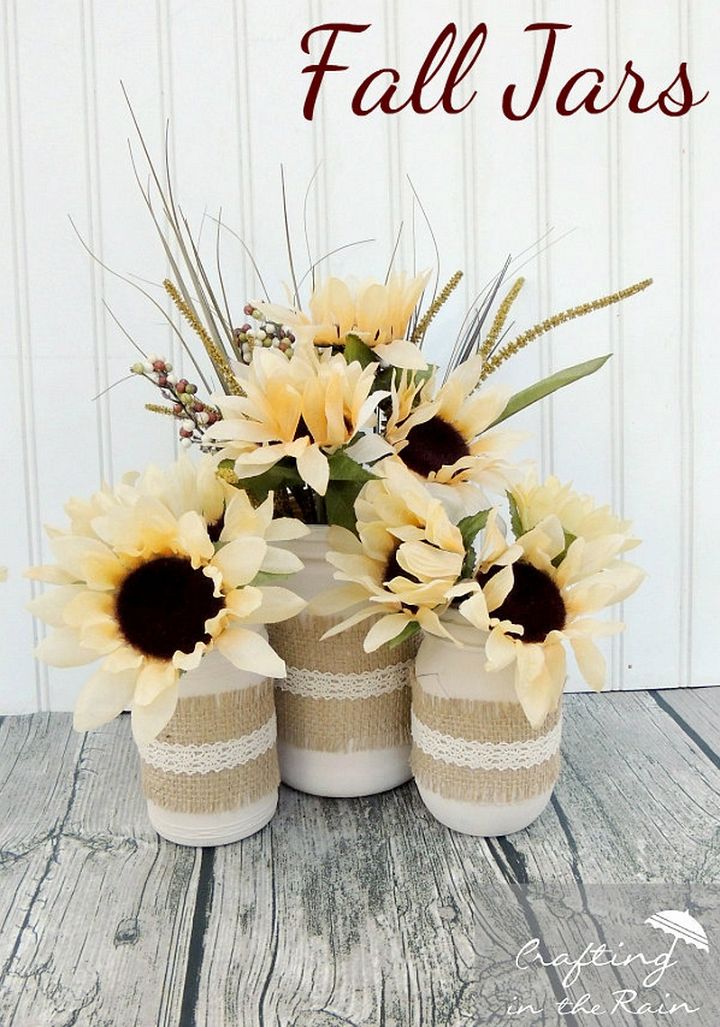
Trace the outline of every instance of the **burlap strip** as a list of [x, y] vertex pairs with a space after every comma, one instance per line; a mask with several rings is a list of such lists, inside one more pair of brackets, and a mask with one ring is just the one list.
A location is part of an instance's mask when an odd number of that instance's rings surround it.
[[[560, 754], [556, 753], [538, 765], [513, 769], [474, 769], [436, 759], [413, 744], [410, 767], [421, 785], [446, 798], [482, 803], [510, 803], [528, 799], [553, 787], [560, 771]], [[444, 734], [471, 741], [502, 746], [539, 739], [551, 732], [560, 719], [560, 707], [553, 711], [539, 729], [532, 729], [519, 704], [450, 699], [427, 694], [416, 685], [413, 695], [413, 713], [427, 726]]]
[[[170, 773], [157, 769], [141, 759], [142, 780], [145, 796], [162, 808], [187, 813], [215, 813], [239, 808], [260, 799], [278, 787], [280, 779], [276, 748], [274, 745], [259, 756], [239, 766], [203, 774]], [[171, 721], [158, 737], [158, 741], [175, 745], [196, 746], [239, 738], [259, 729], [273, 717], [274, 707], [272, 682], [266, 681], [249, 688], [205, 696], [181, 698]]]
[[365, 653], [362, 643], [370, 625], [366, 622], [321, 642], [321, 635], [337, 622], [338, 618], [301, 615], [290, 621], [268, 627], [270, 643], [291, 667], [338, 675], [338, 691], [342, 691], [342, 676], [365, 675], [397, 666], [399, 675], [403, 676], [403, 686], [384, 694], [353, 698], [315, 698], [294, 694], [280, 687], [275, 690], [279, 740], [304, 749], [329, 752], [350, 752], [389, 748], [410, 744], [410, 689], [407, 685], [407, 662], [415, 657], [420, 639], [413, 638], [394, 649], [385, 647], [373, 653]]

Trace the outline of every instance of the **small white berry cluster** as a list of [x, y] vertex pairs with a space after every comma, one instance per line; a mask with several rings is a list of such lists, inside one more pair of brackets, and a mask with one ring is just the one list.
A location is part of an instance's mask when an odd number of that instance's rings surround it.
[[163, 358], [152, 354], [146, 360], [132, 365], [131, 372], [146, 378], [160, 389], [164, 398], [172, 402], [172, 413], [180, 422], [179, 435], [183, 446], [188, 447], [194, 442], [200, 442], [206, 428], [215, 423], [221, 418], [220, 412], [215, 408], [199, 400], [197, 396], [198, 386], [184, 378], [179, 379], [172, 372], [172, 364]]
[[240, 357], [245, 364], [251, 364], [253, 351], [256, 346], [278, 349], [289, 357], [292, 355], [295, 338], [290, 327], [286, 325], [282, 325], [264, 319], [260, 311], [254, 308], [252, 304], [247, 304], [244, 308], [244, 313], [258, 322], [255, 328], [248, 322], [234, 330], [235, 344]]

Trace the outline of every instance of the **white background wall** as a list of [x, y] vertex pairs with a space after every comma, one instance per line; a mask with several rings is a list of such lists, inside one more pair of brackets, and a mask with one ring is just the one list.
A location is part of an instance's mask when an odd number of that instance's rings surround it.
[[[224, 220], [244, 237], [274, 288], [285, 278], [278, 165], [285, 164], [300, 264], [305, 186], [318, 162], [323, 161], [307, 214], [313, 253], [370, 236], [377, 240], [332, 261], [332, 271], [384, 274], [392, 238], [413, 210], [405, 176], [410, 174], [436, 229], [446, 275], [464, 268], [464, 284], [432, 336], [436, 355], [446, 352], [467, 304], [509, 253], [518, 254], [553, 227], [558, 242], [524, 267], [528, 283], [517, 309], [517, 327], [652, 274], [655, 288], [621, 308], [568, 325], [518, 358], [499, 376], [520, 387], [551, 370], [611, 350], [616, 354], [607, 369], [524, 416], [522, 424], [535, 434], [524, 453], [633, 518], [645, 543], [635, 556], [649, 570], [649, 582], [624, 608], [629, 630], [611, 652], [613, 687], [682, 686], [720, 681], [717, 635], [720, 552], [717, 542], [720, 348], [716, 339], [718, 206], [718, 77], [714, 49], [720, 23], [716, 0], [490, 0], [347, 2], [339, 0], [203, 0], [3, 0], [0, 48], [0, 384], [4, 417], [0, 498], [0, 559], [12, 573], [0, 596], [0, 711], [68, 707], [84, 674], [36, 667], [30, 653], [38, 633], [22, 606], [31, 594], [21, 569], [47, 557], [41, 525], [61, 521], [62, 502], [132, 468], [173, 457], [171, 424], [142, 410], [153, 397], [136, 381], [122, 383], [94, 403], [91, 398], [125, 375], [134, 354], [104, 309], [103, 300], [146, 348], [177, 358], [168, 328], [148, 301], [88, 259], [67, 222], [70, 213], [93, 251], [113, 268], [159, 283], [166, 268], [131, 173], [126, 142], [132, 130], [118, 82], [125, 81], [153, 152], [160, 158], [166, 118], [175, 185], [193, 224], [222, 207]], [[613, 84], [630, 56], [657, 92], [673, 79], [680, 59], [687, 59], [699, 92], [711, 89], [710, 99], [688, 117], [636, 116], [616, 107], [606, 116], [560, 119], [549, 105], [529, 121], [514, 125], [500, 116], [501, 91], [510, 80], [529, 85], [539, 54], [523, 27], [535, 20], [570, 21], [575, 27], [561, 39], [550, 86], [591, 63], [607, 69]], [[412, 77], [439, 28], [452, 19], [466, 32], [484, 18], [491, 37], [471, 80], [480, 95], [466, 113], [356, 117], [349, 112], [350, 86], [387, 61]], [[308, 27], [333, 19], [372, 22], [372, 29], [343, 47], [352, 70], [328, 83], [312, 125], [300, 115], [307, 82], [299, 40]], [[238, 309], [260, 290], [235, 241], [224, 239], [224, 263]], [[419, 264], [432, 259], [426, 236], [418, 230]], [[406, 230], [400, 254], [411, 264], [411, 233]]]

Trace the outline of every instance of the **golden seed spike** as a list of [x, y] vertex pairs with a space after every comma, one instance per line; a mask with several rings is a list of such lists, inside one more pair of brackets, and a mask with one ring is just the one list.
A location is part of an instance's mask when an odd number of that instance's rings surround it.
[[172, 408], [167, 406], [148, 403], [145, 405], [145, 409], [151, 412], [168, 416], [177, 416]]
[[643, 291], [653, 284], [653, 279], [646, 279], [622, 290], [592, 301], [577, 306], [555, 315], [532, 327], [505, 346], [485, 364], [480, 380], [484, 380], [495, 371], [508, 359], [531, 342], [562, 324], [595, 311], [611, 306]]
[[166, 279], [163, 283], [165, 290], [179, 311], [202, 342], [205, 349], [217, 372], [225, 386], [232, 395], [242, 395], [243, 391], [227, 361], [195, 314], [182, 297], [177, 288], [170, 280]]
[[430, 306], [422, 318], [416, 326], [411, 337], [411, 341], [421, 346], [425, 335], [431, 322], [448, 299], [463, 277], [463, 272], [458, 270], [452, 276]]
[[525, 283], [525, 279], [521, 276], [514, 283], [506, 295], [499, 307], [489, 332], [478, 352], [483, 359], [487, 359], [500, 336], [512, 306]]

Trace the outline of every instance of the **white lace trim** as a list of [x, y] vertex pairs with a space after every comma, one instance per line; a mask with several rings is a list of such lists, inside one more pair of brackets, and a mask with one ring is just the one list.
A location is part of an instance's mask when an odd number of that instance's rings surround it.
[[275, 681], [277, 686], [284, 691], [307, 698], [320, 699], [362, 699], [387, 694], [411, 685], [414, 665], [414, 658], [401, 663], [361, 673], [351, 674], [342, 674], [288, 666], [286, 678]]
[[429, 727], [412, 713], [412, 738], [419, 749], [434, 759], [458, 766], [490, 771], [517, 770], [540, 765], [555, 756], [559, 750], [561, 737], [561, 718], [549, 733], [536, 739], [519, 742], [502, 742], [496, 743], [473, 741], [444, 734]]
[[201, 775], [235, 768], [258, 758], [275, 744], [277, 732], [276, 716], [273, 712], [272, 717], [258, 729], [246, 735], [226, 741], [193, 745], [183, 745], [155, 741], [140, 749], [141, 759], [156, 769], [166, 773], [178, 774]]

